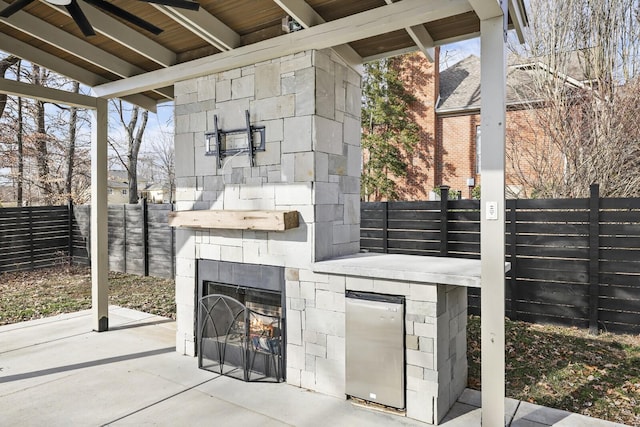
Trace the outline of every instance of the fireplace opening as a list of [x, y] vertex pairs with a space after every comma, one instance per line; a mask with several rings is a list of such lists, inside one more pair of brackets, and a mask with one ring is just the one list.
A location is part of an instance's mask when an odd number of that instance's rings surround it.
[[[246, 287], [248, 277], [244, 264], [236, 264], [217, 262], [233, 274], [227, 275], [223, 274], [223, 278], [235, 283], [225, 283], [219, 280], [200, 279], [197, 319], [198, 364], [200, 368], [246, 381], [281, 382], [285, 379], [284, 351], [285, 347], [285, 323], [283, 305], [284, 296], [281, 290], [274, 290], [275, 286], [266, 285], [257, 280]], [[255, 272], [261, 270], [254, 265], [249, 268]], [[263, 285], [266, 289], [256, 287]], [[267, 266], [256, 266], [261, 267], [272, 268]], [[220, 266], [213, 270], [218, 271]]]

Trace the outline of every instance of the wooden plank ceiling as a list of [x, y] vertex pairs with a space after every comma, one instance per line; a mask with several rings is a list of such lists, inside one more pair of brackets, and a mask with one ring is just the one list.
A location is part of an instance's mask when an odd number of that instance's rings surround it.
[[[97, 32], [95, 36], [86, 37], [63, 7], [53, 5], [44, 0], [36, 0], [8, 18], [0, 18], [0, 50], [39, 64], [90, 86], [94, 86], [141, 74], [285, 35], [281, 22], [290, 13], [296, 13], [304, 28], [349, 17], [390, 4], [393, 0], [198, 0], [201, 9], [196, 12], [133, 0], [106, 0], [162, 29], [161, 33], [156, 35], [96, 8], [83, 0], [76, 0]], [[350, 61], [354, 66], [370, 59], [417, 49], [416, 34], [422, 36], [422, 47], [431, 47], [450, 42], [474, 37], [479, 34], [479, 18], [470, 5], [468, 10], [461, 14], [420, 24], [421, 28], [395, 30], [352, 42], [349, 46], [340, 46], [350, 52]], [[172, 98], [172, 88], [165, 88], [145, 92], [130, 100], [146, 107]], [[15, 0], [0, 0], [0, 10], [6, 7]], [[522, 0], [510, 0], [517, 4]]]

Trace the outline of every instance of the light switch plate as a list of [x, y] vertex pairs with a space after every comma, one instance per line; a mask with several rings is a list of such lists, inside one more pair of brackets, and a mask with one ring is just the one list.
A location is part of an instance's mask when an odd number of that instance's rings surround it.
[[489, 220], [498, 220], [498, 203], [496, 202], [486, 202], [486, 219]]

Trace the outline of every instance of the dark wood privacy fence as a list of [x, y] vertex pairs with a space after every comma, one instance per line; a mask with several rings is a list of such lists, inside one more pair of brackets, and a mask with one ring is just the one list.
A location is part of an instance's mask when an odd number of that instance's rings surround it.
[[[640, 199], [600, 199], [595, 185], [589, 199], [508, 200], [506, 208], [506, 258], [513, 266], [506, 279], [506, 314], [513, 319], [622, 331], [640, 332]], [[480, 258], [480, 225], [479, 202], [475, 200], [445, 201], [439, 202], [410, 202], [362, 203], [361, 248], [368, 251], [422, 255]], [[75, 263], [88, 265], [90, 245], [90, 212], [87, 206], [64, 207], [0, 208], [0, 272], [26, 270], [51, 266], [71, 260]], [[111, 270], [165, 277], [174, 277], [174, 235], [166, 220], [171, 205], [144, 205], [109, 206], [109, 265]], [[479, 314], [479, 291], [469, 289], [469, 312]]]
[[[591, 197], [586, 199], [508, 200], [506, 208], [506, 259], [513, 265], [506, 278], [506, 315], [512, 319], [577, 326], [597, 330], [640, 332], [640, 199], [600, 199], [597, 186], [593, 186]], [[399, 253], [436, 256], [443, 255], [479, 259], [480, 245], [480, 205], [478, 200], [449, 201], [445, 202], [409, 202], [361, 203], [361, 249], [373, 252]], [[479, 314], [480, 302], [479, 289], [469, 289], [469, 312]]]
[[70, 218], [68, 208], [64, 206], [43, 207], [5, 208], [0, 209], [0, 272], [7, 271], [23, 271], [49, 267], [66, 261], [69, 250]]
[[[149, 276], [173, 278], [175, 262], [174, 247], [174, 232], [168, 225], [168, 213], [173, 209], [171, 204], [150, 204], [142, 203], [135, 205], [126, 204], [118, 205], [110, 205], [108, 209], [108, 238], [109, 270]], [[73, 262], [89, 265], [90, 257], [90, 206], [75, 206], [73, 213], [75, 218], [72, 238], [73, 244]]]
[[[9, 271], [26, 271], [70, 262], [74, 264], [90, 265], [90, 206], [59, 206], [55, 207], [0, 208], [0, 243], [2, 250], [0, 257], [0, 272]], [[149, 205], [143, 203], [136, 205], [110, 205], [108, 215], [108, 249], [110, 270], [150, 276], [174, 278], [174, 233], [167, 223], [171, 205]]]

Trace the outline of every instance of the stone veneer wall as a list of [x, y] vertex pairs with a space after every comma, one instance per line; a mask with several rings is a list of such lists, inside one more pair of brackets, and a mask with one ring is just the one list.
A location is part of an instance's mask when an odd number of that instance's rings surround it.
[[[180, 353], [194, 355], [194, 306], [196, 259], [204, 259], [280, 266], [285, 267], [287, 335], [287, 382], [336, 396], [344, 397], [344, 283], [336, 284], [326, 275], [311, 273], [312, 262], [358, 252], [360, 215], [359, 207], [361, 78], [359, 74], [347, 66], [331, 50], [303, 52], [271, 61], [175, 84], [176, 206], [177, 210], [233, 209], [298, 210], [301, 216], [301, 227], [283, 232], [224, 230], [197, 231], [186, 229], [176, 229], [176, 288], [177, 318], [176, 348]], [[218, 169], [216, 157], [204, 155], [204, 132], [212, 130], [214, 113], [218, 115], [219, 129], [232, 129], [245, 127], [245, 109], [250, 111], [252, 125], [264, 125], [266, 129], [266, 151], [256, 153], [256, 167], [250, 167], [247, 156], [242, 154], [225, 160], [222, 168]]]

